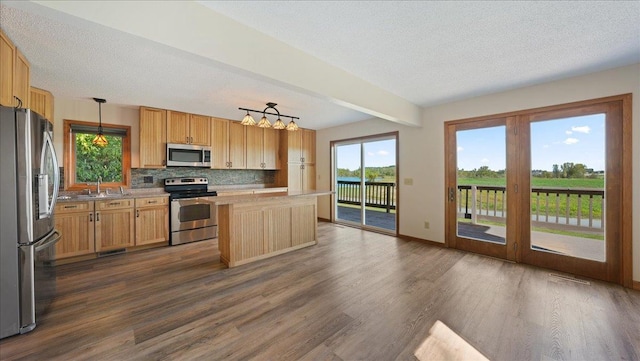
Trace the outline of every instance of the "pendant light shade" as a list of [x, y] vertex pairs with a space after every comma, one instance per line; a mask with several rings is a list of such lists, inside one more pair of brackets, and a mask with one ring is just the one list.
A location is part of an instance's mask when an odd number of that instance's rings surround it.
[[254, 119], [249, 113], [247, 110], [247, 113], [241, 122], [242, 125], [246, 125], [251, 126], [256, 125], [256, 123]]
[[258, 127], [263, 128], [270, 128], [271, 126], [271, 124], [268, 119], [267, 119], [265, 114], [263, 114], [263, 116], [258, 124]]
[[104, 99], [97, 98], [93, 98], [99, 105], [99, 123], [98, 132], [92, 141], [93, 144], [100, 147], [105, 147], [108, 143], [108, 142], [103, 133], [103, 130], [101, 122], [101, 104], [106, 102], [106, 100]]
[[[242, 125], [256, 125], [256, 122], [250, 114], [250, 112], [261, 113], [263, 115], [257, 126], [261, 128], [272, 128], [280, 130], [285, 129], [292, 131], [298, 130], [299, 129], [297, 125], [294, 120], [300, 118], [293, 116], [281, 114], [276, 108], [277, 103], [270, 102], [265, 104], [268, 106], [262, 111], [252, 109], [244, 108], [238, 108], [247, 112], [241, 122]], [[266, 116], [267, 114], [272, 115], [277, 115], [277, 119], [273, 125], [270, 122]], [[286, 126], [280, 117], [291, 118], [291, 122]], [[268, 112], [269, 109], [271, 109], [276, 112]]]
[[293, 119], [292, 119], [286, 127], [286, 130], [289, 131], [296, 131], [300, 128], [298, 126]]
[[281, 130], [286, 128], [286, 127], [283, 121], [279, 118], [278, 118], [274, 124], [273, 127], [275, 129]]

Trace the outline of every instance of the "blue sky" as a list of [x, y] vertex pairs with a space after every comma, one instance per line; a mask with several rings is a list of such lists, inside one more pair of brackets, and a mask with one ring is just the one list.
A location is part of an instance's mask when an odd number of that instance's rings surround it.
[[[553, 164], [562, 164], [566, 162], [581, 163], [595, 170], [604, 170], [605, 132], [604, 114], [591, 115], [536, 122], [531, 123], [532, 169], [546, 170], [551, 171]], [[458, 168], [467, 170], [471, 170], [485, 165], [494, 170], [505, 169], [506, 160], [505, 137], [505, 126], [462, 131], [457, 132], [457, 144]]]
[[[365, 167], [383, 167], [393, 165], [395, 165], [396, 156], [395, 152], [396, 148], [394, 138], [389, 140], [375, 141], [365, 143], [364, 147], [365, 157]], [[337, 162], [338, 168], [345, 168], [350, 170], [354, 170], [360, 168], [360, 144], [341, 145], [337, 147]]]

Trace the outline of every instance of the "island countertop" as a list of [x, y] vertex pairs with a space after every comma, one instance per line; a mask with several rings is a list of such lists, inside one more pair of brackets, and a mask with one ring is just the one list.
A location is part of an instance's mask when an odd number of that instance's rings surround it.
[[334, 193], [333, 191], [313, 190], [307, 190], [303, 191], [274, 192], [234, 195], [220, 195], [216, 197], [215, 202], [218, 205], [223, 205], [240, 203], [271, 200], [286, 197], [297, 197], [318, 196], [329, 195]]

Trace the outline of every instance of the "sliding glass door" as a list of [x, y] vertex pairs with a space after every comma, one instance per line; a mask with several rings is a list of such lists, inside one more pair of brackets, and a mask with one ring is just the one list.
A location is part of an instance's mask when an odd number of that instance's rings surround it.
[[397, 134], [389, 135], [384, 135], [339, 141], [332, 143], [334, 158], [334, 189], [336, 193], [334, 200], [334, 222], [395, 234], [397, 230], [397, 168], [396, 164]]

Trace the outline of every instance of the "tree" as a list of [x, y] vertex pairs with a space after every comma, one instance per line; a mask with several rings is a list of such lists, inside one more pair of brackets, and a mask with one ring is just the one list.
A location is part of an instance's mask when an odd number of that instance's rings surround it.
[[76, 145], [76, 182], [95, 182], [100, 176], [104, 182], [122, 182], [122, 138], [117, 136], [106, 136], [108, 142], [107, 146], [103, 147], [96, 146], [91, 142], [96, 134], [75, 133]]
[[560, 178], [560, 172], [558, 164], [553, 164], [553, 171], [552, 171], [554, 179], [555, 178]]
[[370, 168], [366, 168], [365, 171], [365, 177], [368, 182], [375, 182], [375, 180], [381, 175], [375, 170]]

